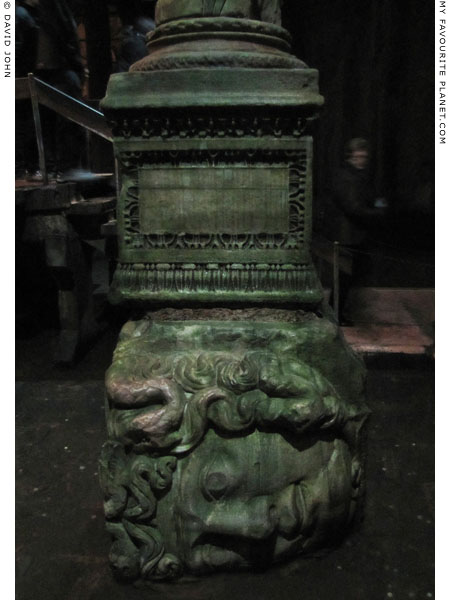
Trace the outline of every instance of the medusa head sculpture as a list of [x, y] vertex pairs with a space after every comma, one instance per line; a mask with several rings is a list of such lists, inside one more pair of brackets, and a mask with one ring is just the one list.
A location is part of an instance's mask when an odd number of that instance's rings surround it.
[[104, 492], [107, 527], [114, 538], [109, 560], [118, 576], [133, 579], [170, 579], [187, 572], [193, 574], [266, 566], [297, 554], [306, 554], [327, 545], [345, 531], [354, 514], [361, 492], [361, 462], [358, 450], [360, 431], [367, 414], [341, 398], [331, 383], [320, 372], [293, 356], [265, 350], [242, 348], [237, 352], [169, 349], [164, 338], [153, 345], [153, 353], [138, 338], [120, 343], [107, 376], [107, 419], [110, 439], [104, 446], [101, 462], [101, 481]]

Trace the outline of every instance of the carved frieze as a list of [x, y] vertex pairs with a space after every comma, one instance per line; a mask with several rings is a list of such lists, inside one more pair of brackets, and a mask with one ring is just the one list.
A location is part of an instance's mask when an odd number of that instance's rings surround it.
[[[113, 133], [117, 140], [123, 139], [166, 140], [203, 139], [216, 138], [220, 139], [247, 138], [276, 138], [289, 137], [299, 138], [303, 133], [307, 124], [306, 119], [297, 115], [287, 116], [264, 114], [240, 114], [240, 111], [233, 111], [233, 114], [212, 114], [206, 115], [191, 111], [187, 114], [167, 112], [163, 115], [158, 116], [156, 112], [150, 116], [123, 114], [119, 113], [111, 123]], [[269, 150], [271, 145], [268, 139], [265, 149]]]

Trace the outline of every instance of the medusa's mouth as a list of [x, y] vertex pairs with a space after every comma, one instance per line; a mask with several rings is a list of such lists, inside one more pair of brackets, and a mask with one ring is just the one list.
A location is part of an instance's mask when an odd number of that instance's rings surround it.
[[[194, 528], [197, 532], [185, 546], [189, 548], [185, 559], [191, 570], [198, 573], [235, 568], [263, 569], [282, 556], [287, 556], [302, 548], [305, 529], [309, 526], [301, 485], [299, 482], [289, 485], [278, 492], [264, 498], [257, 498], [260, 507], [265, 506], [263, 512], [250, 502], [245, 503], [248, 511], [244, 519], [240, 520], [238, 514], [246, 511], [238, 500], [239, 507], [231, 499], [228, 511], [219, 510], [216, 517], [213, 511], [204, 519], [184, 514], [184, 518], [191, 516], [192, 532]], [[228, 514], [229, 518], [223, 516]]]
[[273, 563], [298, 553], [304, 546], [305, 536], [301, 533], [289, 541], [275, 532], [268, 538], [263, 540], [239, 539], [224, 535], [204, 534], [197, 539], [190, 552], [185, 558], [186, 564], [191, 571], [198, 574], [216, 571], [223, 571], [239, 569], [265, 570]]
[[273, 552], [275, 545], [275, 532], [270, 538], [263, 540], [253, 540], [242, 538], [234, 538], [226, 535], [204, 534], [198, 538], [186, 560], [189, 567], [194, 573], [201, 573], [219, 570], [226, 570], [238, 568], [247, 569], [265, 569], [273, 559]]

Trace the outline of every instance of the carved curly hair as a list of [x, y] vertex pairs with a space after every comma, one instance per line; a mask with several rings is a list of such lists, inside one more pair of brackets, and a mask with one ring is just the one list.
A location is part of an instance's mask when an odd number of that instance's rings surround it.
[[174, 578], [181, 574], [181, 563], [176, 557], [166, 553], [162, 537], [155, 524], [157, 498], [170, 487], [177, 460], [198, 445], [210, 427], [222, 432], [249, 433], [256, 428], [275, 431], [292, 431], [298, 436], [328, 430], [343, 438], [355, 450], [358, 446], [358, 435], [368, 413], [343, 401], [329, 381], [316, 370], [292, 356], [283, 357], [271, 352], [251, 351], [239, 354], [222, 351], [139, 353], [133, 345], [124, 341], [116, 352], [114, 362], [106, 377], [108, 424], [111, 441], [105, 444], [100, 465], [101, 484], [105, 494], [105, 510], [108, 530], [114, 539], [109, 558], [115, 572], [122, 577], [152, 579]]
[[107, 374], [106, 383], [108, 402], [110, 436], [129, 446], [162, 451], [176, 456], [191, 450], [201, 441], [209, 426], [228, 432], [242, 432], [257, 427], [293, 431], [298, 435], [314, 430], [332, 429], [347, 439], [352, 446], [356, 445], [356, 429], [352, 425], [360, 422], [363, 415], [355, 408], [343, 402], [332, 385], [316, 370], [301, 361], [290, 358], [282, 359], [273, 353], [256, 351], [237, 356], [229, 352], [172, 353], [165, 355], [147, 355], [143, 366], [137, 358], [134, 373], [122, 371], [117, 361]]

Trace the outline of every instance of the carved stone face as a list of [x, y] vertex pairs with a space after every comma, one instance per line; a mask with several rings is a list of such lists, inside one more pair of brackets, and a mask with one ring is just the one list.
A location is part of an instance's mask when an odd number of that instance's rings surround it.
[[177, 553], [190, 572], [197, 573], [240, 568], [263, 567], [277, 561], [302, 552], [333, 535], [333, 530], [344, 524], [352, 509], [348, 491], [351, 486], [349, 451], [342, 441], [305, 441], [296, 447], [280, 434], [256, 431], [245, 437], [225, 438], [210, 430], [200, 445], [187, 457], [178, 461], [177, 470], [174, 474], [171, 492], [158, 503], [158, 515], [172, 511], [173, 519], [162, 519], [160, 530], [166, 540], [176, 539]]
[[[263, 350], [254, 325], [238, 330], [229, 326], [193, 324], [159, 326], [143, 321], [124, 331], [106, 380], [108, 404], [107, 418], [110, 440], [104, 447], [100, 468], [108, 530], [113, 538], [109, 561], [118, 575], [130, 579], [171, 579], [185, 572], [197, 574], [214, 571], [264, 567], [292, 556], [311, 553], [340, 539], [351, 520], [361, 491], [360, 430], [367, 415], [365, 407], [342, 398], [327, 378], [297, 357], [288, 343], [302, 338], [264, 326], [262, 342], [271, 344], [270, 350]], [[185, 339], [199, 339], [205, 347], [214, 342], [221, 350], [185, 351]]]

